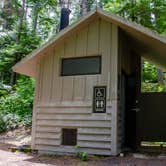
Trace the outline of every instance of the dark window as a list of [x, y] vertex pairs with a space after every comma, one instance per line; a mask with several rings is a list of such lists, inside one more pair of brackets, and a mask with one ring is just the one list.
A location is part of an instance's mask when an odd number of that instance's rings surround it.
[[77, 143], [77, 129], [62, 129], [62, 145], [75, 146]]
[[90, 56], [92, 57], [87, 57], [71, 58], [63, 58], [62, 61], [61, 72], [61, 76], [65, 76], [80, 75], [88, 75], [97, 74], [101, 74], [101, 56]]

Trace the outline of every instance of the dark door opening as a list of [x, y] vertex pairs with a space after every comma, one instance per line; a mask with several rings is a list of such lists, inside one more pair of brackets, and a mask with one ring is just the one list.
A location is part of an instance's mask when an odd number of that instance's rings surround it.
[[135, 149], [136, 145], [136, 112], [135, 110], [139, 108], [137, 108], [136, 89], [136, 82], [135, 75], [130, 75], [132, 76], [126, 76], [125, 81], [125, 143], [124, 141], [125, 147], [132, 149]]
[[137, 56], [133, 56], [133, 61], [131, 69], [131, 73], [127, 75], [126, 73], [124, 76], [125, 78], [123, 82], [125, 90], [125, 94], [124, 109], [124, 117], [125, 127], [124, 134], [125, 136], [124, 147], [131, 149], [133, 151], [135, 151], [137, 148], [137, 115], [140, 110], [139, 105], [140, 92], [142, 91], [140, 89], [141, 85], [141, 81], [140, 76], [141, 78], [141, 72], [140, 57], [136, 55]]

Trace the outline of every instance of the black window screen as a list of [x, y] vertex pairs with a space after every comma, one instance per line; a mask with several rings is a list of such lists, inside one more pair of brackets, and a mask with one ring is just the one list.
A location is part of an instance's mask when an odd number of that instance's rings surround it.
[[62, 129], [62, 145], [75, 146], [77, 143], [77, 129]]
[[101, 56], [90, 56], [92, 57], [87, 57], [71, 58], [63, 58], [62, 61], [61, 72], [61, 76], [65, 76], [80, 75], [88, 75], [97, 74], [101, 74]]

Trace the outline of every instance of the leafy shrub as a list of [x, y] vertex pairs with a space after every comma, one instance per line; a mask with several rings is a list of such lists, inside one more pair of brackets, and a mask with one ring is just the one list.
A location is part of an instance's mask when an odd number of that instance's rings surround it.
[[87, 161], [88, 159], [88, 153], [86, 152], [82, 152], [80, 157], [82, 161]]
[[3, 116], [3, 122], [4, 120], [6, 130], [10, 129], [14, 129], [14, 128], [18, 127], [20, 120], [19, 116], [14, 114], [8, 114]]
[[8, 114], [4, 115], [6, 114], [1, 114], [0, 119], [0, 132], [3, 132], [9, 129], [13, 129], [19, 126], [20, 122], [20, 119], [17, 115], [13, 114]]
[[6, 130], [6, 126], [5, 122], [3, 118], [3, 115], [0, 115], [0, 132], [4, 132]]
[[34, 88], [34, 80], [24, 76], [21, 76], [18, 80], [14, 90], [13, 90], [8, 94], [0, 98], [0, 131], [4, 131], [10, 129], [16, 128], [17, 126], [22, 125], [26, 126], [31, 125], [32, 119], [32, 112]]
[[166, 91], [166, 74], [164, 72], [162, 73], [163, 77], [163, 84], [160, 84], [158, 80], [157, 67], [154, 65], [146, 61], [144, 61], [143, 66], [142, 74], [141, 91], [144, 92], [161, 92]]
[[141, 91], [144, 92], [166, 92], [166, 82], [164, 79], [164, 85], [161, 85], [157, 83], [152, 83], [142, 82], [141, 87]]
[[0, 83], [0, 96], [4, 96], [8, 94], [8, 92], [9, 94], [12, 88], [11, 86], [3, 84], [4, 83]]
[[143, 68], [142, 77], [142, 81], [145, 82], [150, 83], [148, 82], [153, 83], [157, 83], [158, 82], [157, 77], [157, 69], [155, 65], [153, 65], [146, 61], [144, 61]]
[[81, 152], [80, 150], [80, 146], [78, 145], [77, 144], [75, 148], [76, 150], [76, 157], [80, 158], [82, 161], [87, 161], [88, 159], [88, 153], [86, 152]]

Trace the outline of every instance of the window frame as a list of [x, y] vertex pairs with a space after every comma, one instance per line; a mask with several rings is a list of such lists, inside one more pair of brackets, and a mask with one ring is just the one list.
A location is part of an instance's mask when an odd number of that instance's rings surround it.
[[[102, 56], [100, 55], [96, 55], [94, 56], [90, 56], [76, 57], [71, 57], [67, 58], [65, 57], [61, 58], [61, 62], [60, 65], [61, 63], [60, 70], [60, 76], [63, 76], [61, 77], [66, 76], [74, 76], [89, 75], [97, 75], [102, 73]], [[99, 58], [99, 72], [93, 72], [95, 73], [90, 72], [84, 73], [78, 73], [68, 74], [64, 74], [63, 71], [64, 62], [65, 60], [69, 60], [72, 59], [73, 60], [74, 59], [76, 60], [79, 59], [77, 60], [82, 59], [88, 59], [89, 58]]]

